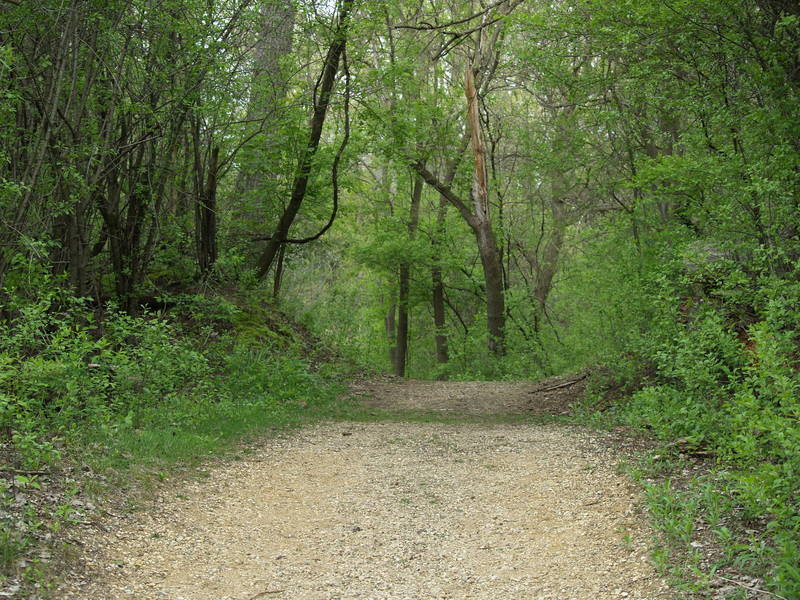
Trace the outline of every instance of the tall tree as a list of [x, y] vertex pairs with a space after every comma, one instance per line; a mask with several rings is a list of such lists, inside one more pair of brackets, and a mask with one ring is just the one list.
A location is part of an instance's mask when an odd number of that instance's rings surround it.
[[308, 142], [301, 151], [289, 201], [280, 218], [276, 228], [261, 255], [258, 262], [258, 276], [263, 279], [269, 271], [280, 249], [289, 241], [287, 236], [305, 198], [312, 169], [313, 159], [317, 152], [341, 58], [346, 48], [348, 28], [354, 0], [342, 0], [338, 10], [337, 22], [314, 96], [315, 102], [309, 124]]
[[414, 162], [413, 166], [427, 184], [432, 186], [457, 209], [474, 234], [482, 266], [486, 299], [488, 346], [494, 355], [501, 356], [505, 353], [505, 308], [501, 254], [494, 232], [491, 220], [485, 146], [479, 111], [480, 96], [478, 88], [489, 83], [498, 62], [497, 46], [502, 33], [501, 17], [508, 15], [519, 2], [502, 3], [499, 9], [500, 17], [491, 19], [489, 9], [484, 10], [460, 22], [481, 18], [481, 25], [469, 31], [478, 37], [472, 57], [468, 60], [464, 78], [464, 92], [466, 99], [467, 128], [474, 161], [471, 191], [472, 208], [446, 184], [442, 182], [419, 161]]
[[[409, 321], [409, 304], [411, 269], [412, 265], [407, 261], [402, 261], [399, 270], [399, 291], [396, 348], [394, 359], [395, 363], [394, 367], [396, 376], [405, 377], [408, 349]], [[414, 177], [411, 195], [410, 212], [407, 226], [409, 237], [414, 238], [419, 225], [419, 217], [423, 183], [420, 177]]]
[[[265, 225], [272, 203], [265, 201], [265, 197], [273, 197], [280, 192], [280, 168], [279, 159], [285, 139], [284, 131], [287, 118], [286, 96], [290, 85], [290, 69], [286, 62], [292, 50], [296, 15], [296, 4], [290, 0], [269, 0], [261, 3], [259, 11], [251, 60], [252, 64], [250, 95], [246, 117], [247, 129], [252, 131], [242, 149], [235, 190], [241, 208], [236, 211], [236, 218], [246, 230], [259, 229]], [[280, 246], [273, 281], [273, 292], [276, 297], [280, 287], [285, 246]]]

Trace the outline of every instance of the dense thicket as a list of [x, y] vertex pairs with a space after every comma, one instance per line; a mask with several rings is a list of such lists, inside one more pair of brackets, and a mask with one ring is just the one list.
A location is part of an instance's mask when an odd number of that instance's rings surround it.
[[[800, 595], [797, 546], [800, 535], [800, 375], [800, 7], [788, 0], [685, 1], [503, 0], [492, 2], [343, 0], [336, 5], [298, 0], [3, 1], [0, 5], [0, 275], [4, 335], [0, 347], [2, 418], [8, 440], [39, 439], [35, 421], [55, 412], [79, 421], [89, 405], [132, 419], [140, 401], [123, 390], [115, 401], [91, 386], [65, 390], [48, 382], [66, 352], [82, 365], [94, 364], [99, 339], [112, 346], [116, 323], [137, 323], [147, 347], [148, 321], [137, 314], [200, 302], [195, 295], [237, 291], [276, 296], [325, 340], [370, 366], [404, 375], [437, 378], [539, 377], [604, 364], [633, 393], [621, 417], [713, 455], [724, 473], [724, 495], [749, 518], [768, 523], [775, 590]], [[86, 322], [98, 310], [111, 316], [109, 334]], [[70, 336], [87, 340], [84, 349], [64, 348]], [[53, 316], [69, 315], [65, 330]]]

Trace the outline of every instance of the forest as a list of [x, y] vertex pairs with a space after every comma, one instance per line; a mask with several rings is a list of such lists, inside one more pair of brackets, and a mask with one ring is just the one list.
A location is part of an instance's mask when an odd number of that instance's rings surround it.
[[[153, 468], [165, 453], [187, 460], [251, 431], [328, 415], [352, 370], [429, 380], [538, 380], [570, 373], [591, 373], [582, 420], [636, 430], [662, 447], [648, 467], [663, 476], [702, 456], [708, 469], [687, 485], [650, 487], [651, 509], [685, 575], [698, 590], [725, 564], [754, 575], [774, 597], [800, 598], [800, 8], [794, 0], [325, 0], [0, 0], [0, 575], [5, 582], [42, 582], [43, 566], [31, 551], [70, 521], [70, 503], [20, 509], [19, 494], [41, 492], [41, 474], [93, 454], [92, 470]], [[670, 528], [668, 503], [689, 505], [724, 549], [719, 564], [701, 566], [690, 545], [692, 522]]]

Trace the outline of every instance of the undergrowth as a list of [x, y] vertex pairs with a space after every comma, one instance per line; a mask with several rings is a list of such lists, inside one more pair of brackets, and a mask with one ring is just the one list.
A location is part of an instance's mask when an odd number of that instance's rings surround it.
[[220, 297], [184, 296], [170, 299], [170, 314], [149, 314], [133, 317], [110, 306], [99, 312], [81, 300], [52, 295], [15, 307], [15, 316], [0, 328], [0, 591], [46, 597], [51, 563], [66, 553], [58, 532], [91, 515], [97, 503], [93, 498], [129, 493], [132, 502], [138, 488], [156, 483], [226, 450], [249, 435], [281, 430], [335, 413], [341, 391], [336, 370], [308, 353], [307, 341], [271, 308], [264, 308], [253, 299], [235, 303]]
[[665, 261], [650, 279], [650, 295], [656, 308], [653, 320], [607, 379], [624, 391], [611, 403], [595, 396], [609, 421], [644, 432], [662, 445], [634, 470], [645, 485], [648, 507], [662, 535], [655, 559], [690, 591], [732, 598], [757, 597], [800, 598], [800, 333], [800, 285], [768, 276], [755, 277], [731, 261], [714, 263], [690, 272], [678, 261]]

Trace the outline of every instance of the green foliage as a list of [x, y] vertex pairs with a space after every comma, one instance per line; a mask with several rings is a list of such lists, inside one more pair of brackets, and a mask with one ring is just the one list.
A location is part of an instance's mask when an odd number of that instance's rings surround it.
[[[775, 563], [771, 586], [786, 597], [798, 596], [800, 409], [800, 231], [800, 120], [797, 10], [788, 2], [622, 0], [613, 2], [567, 0], [555, 3], [520, 3], [506, 16], [503, 3], [489, 6], [481, 43], [466, 3], [363, 3], [348, 43], [352, 139], [341, 170], [341, 204], [335, 225], [319, 243], [286, 248], [283, 293], [286, 308], [342, 357], [376, 370], [388, 370], [396, 333], [399, 267], [410, 271], [408, 374], [421, 378], [534, 378], [606, 365], [606, 378], [626, 400], [609, 411], [621, 422], [647, 429], [660, 440], [715, 457], [725, 501], [701, 490], [696, 497], [663, 485], [648, 491], [654, 513], [677, 546], [688, 538], [676, 502], [686, 500], [697, 515], [731, 510], [767, 528], [759, 549], [735, 529], [717, 529], [739, 556]], [[45, 0], [6, 4], [0, 16], [0, 317], [0, 435], [21, 469], [53, 464], [76, 444], [93, 444], [112, 461], [200, 454], [256, 424], [288, 423], [313, 404], [322, 379], [303, 358], [304, 341], [262, 310], [260, 295], [233, 303], [197, 290], [258, 291], [254, 261], [284, 208], [308, 135], [306, 123], [322, 56], [331, 36], [329, 6], [280, 3], [292, 24], [277, 32], [259, 4], [202, 3], [191, 0], [63, 3]], [[455, 206], [442, 208], [437, 190], [425, 184], [415, 235], [408, 228], [414, 160], [442, 179], [453, 166], [450, 188], [471, 210], [472, 164], [464, 139], [463, 53], [450, 46], [456, 41], [479, 57], [481, 127], [486, 142], [492, 224], [503, 257], [507, 354], [488, 357], [484, 278], [473, 232]], [[330, 213], [329, 169], [342, 132], [344, 80], [340, 71], [320, 151], [314, 156], [304, 208], [290, 234], [297, 238], [316, 231]], [[432, 270], [441, 272], [446, 303], [444, 327], [434, 330]], [[204, 234], [220, 245], [216, 263], [198, 274]], [[450, 361], [436, 364], [435, 335], [447, 338]], [[204, 207], [216, 219], [213, 233], [199, 226]], [[404, 25], [450, 22], [454, 31]], [[208, 172], [215, 148], [219, 153], [218, 173]], [[96, 311], [114, 296], [119, 306]], [[73, 299], [68, 288], [93, 301]], [[9, 548], [25, 539], [9, 536]]]
[[[737, 519], [762, 523], [769, 540], [741, 541], [741, 536], [727, 533], [731, 563], [751, 556], [762, 571], [768, 573], [776, 591], [790, 598], [799, 589], [795, 566], [800, 536], [797, 499], [800, 495], [800, 372], [797, 361], [800, 320], [798, 285], [764, 271], [749, 274], [717, 258], [708, 264], [687, 259], [686, 249], [676, 245], [672, 250], [675, 260], [652, 273], [652, 287], [658, 309], [650, 327], [634, 346], [652, 366], [654, 383], [633, 394], [629, 402], [617, 409], [623, 422], [648, 429], [666, 443], [679, 443], [682, 448], [714, 455], [721, 484], [732, 499], [724, 509], [731, 519], [735, 508]], [[707, 503], [700, 506], [701, 512], [713, 521], [719, 521], [719, 508], [711, 509]], [[709, 250], [698, 251], [708, 260]]]
[[[61, 311], [49, 299], [23, 307], [18, 318], [4, 327], [0, 352], [0, 428], [8, 433], [24, 468], [36, 469], [58, 457], [56, 447], [60, 437], [82, 437], [88, 431], [103, 431], [113, 435], [123, 429], [133, 429], [161, 422], [163, 413], [172, 421], [193, 422], [207, 411], [233, 411], [242, 406], [276, 409], [301, 402], [319, 380], [309, 375], [307, 364], [272, 341], [270, 346], [253, 347], [235, 343], [233, 338], [212, 328], [215, 323], [233, 327], [233, 320], [240, 311], [222, 299], [214, 301], [197, 296], [176, 299], [175, 317], [182, 312], [205, 324], [205, 328], [197, 328], [188, 323], [184, 327], [155, 316], [134, 317], [112, 309], [106, 312], [99, 323], [80, 301]], [[186, 337], [182, 330], [195, 330], [196, 337]]]
[[55, 311], [49, 300], [22, 309], [20, 317], [3, 329], [2, 356], [4, 406], [2, 426], [8, 430], [25, 468], [38, 468], [53, 455], [53, 436], [72, 435], [87, 427], [117, 427], [123, 424], [134, 425], [144, 407], [159, 405], [165, 397], [193, 390], [197, 381], [210, 374], [209, 362], [188, 343], [178, 338], [174, 327], [159, 319], [137, 318], [111, 311], [102, 322], [103, 336], [97, 337], [91, 322], [80, 303], [65, 311]]
[[[331, 413], [341, 390], [328, 370], [313, 370], [300, 341], [295, 339], [281, 317], [261, 307], [261, 298], [247, 298], [238, 305], [219, 297], [185, 295], [162, 299], [172, 308], [169, 317], [146, 314], [136, 318], [109, 307], [103, 314], [92, 312], [85, 301], [49, 296], [34, 303], [17, 303], [18, 317], [2, 326], [0, 337], [0, 434], [4, 472], [50, 470], [77, 460], [117, 486], [133, 486], [140, 478], [168, 472], [177, 465], [194, 464], [213, 453], [219, 453], [244, 436], [296, 425]], [[33, 557], [72, 517], [72, 505], [49, 490], [41, 490], [35, 475], [16, 475], [11, 484], [0, 481], [0, 575], [22, 582], [43, 583], [39, 561]], [[43, 498], [21, 514], [14, 497], [22, 487], [34, 490]], [[260, 324], [258, 337], [248, 331], [257, 320]]]

